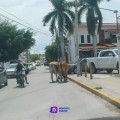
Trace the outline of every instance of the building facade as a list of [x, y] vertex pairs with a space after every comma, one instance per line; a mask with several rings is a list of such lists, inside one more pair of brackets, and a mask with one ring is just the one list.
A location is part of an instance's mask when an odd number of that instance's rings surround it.
[[[116, 32], [117, 32], [116, 28], [116, 24], [112, 23], [103, 23], [102, 29], [101, 30], [99, 34], [98, 35], [96, 31], [97, 48], [97, 49], [98, 54], [100, 50], [105, 49], [115, 48], [117, 44]], [[89, 35], [87, 30], [87, 26], [86, 23], [82, 23], [84, 24], [79, 25], [78, 30], [78, 37], [79, 51], [79, 55], [80, 59], [89, 57], [93, 57], [93, 43], [92, 36]], [[69, 63], [76, 63], [76, 62], [78, 59], [76, 55], [76, 45], [74, 37], [75, 39], [75, 33], [72, 34], [68, 35], [67, 34], [68, 44], [68, 59]]]

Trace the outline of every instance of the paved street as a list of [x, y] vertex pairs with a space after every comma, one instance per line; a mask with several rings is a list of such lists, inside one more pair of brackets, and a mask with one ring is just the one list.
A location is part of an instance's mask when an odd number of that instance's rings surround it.
[[[92, 94], [86, 90], [75, 84], [69, 81], [70, 82], [64, 83], [51, 83], [50, 75], [49, 70], [47, 67], [41, 66], [35, 70], [30, 72], [28, 76], [28, 80], [30, 84], [25, 87], [26, 88], [21, 88], [17, 87], [16, 83], [16, 79], [9, 79], [9, 85], [6, 87], [2, 87], [0, 90], [0, 120], [86, 120], [92, 118], [100, 118], [105, 117], [120, 116], [120, 110], [119, 110], [107, 102]], [[64, 107], [68, 107], [71, 109], [66, 113], [61, 113], [53, 114], [49, 112], [52, 106]]]

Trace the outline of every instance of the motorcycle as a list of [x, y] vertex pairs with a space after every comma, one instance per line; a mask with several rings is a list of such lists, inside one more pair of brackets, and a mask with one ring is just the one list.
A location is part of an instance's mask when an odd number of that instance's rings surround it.
[[23, 76], [22, 71], [18, 71], [20, 72], [17, 72], [18, 77], [17, 81], [17, 85], [18, 84], [22, 87], [24, 88], [25, 87], [24, 83], [24, 79]]

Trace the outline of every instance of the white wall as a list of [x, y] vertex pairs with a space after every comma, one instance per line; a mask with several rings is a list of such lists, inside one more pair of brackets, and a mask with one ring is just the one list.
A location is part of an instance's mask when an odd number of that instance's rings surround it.
[[69, 50], [68, 56], [69, 58], [68, 59], [70, 64], [76, 63], [75, 62], [76, 57], [76, 53], [75, 44], [74, 37], [75, 36], [71, 35], [68, 40], [69, 40], [69, 45], [68, 49], [69, 47], [68, 52]]
[[[78, 58], [76, 56], [76, 51], [75, 46], [76, 48], [75, 43], [74, 34], [70, 35], [67, 37], [69, 42], [68, 52], [69, 50], [68, 55], [69, 64], [71, 64], [76, 63]], [[78, 44], [79, 43], [80, 44], [92, 44], [93, 43], [92, 38], [90, 35], [91, 42], [89, 43], [87, 41], [87, 34], [88, 36], [87, 28], [81, 28], [81, 30], [80, 28], [78, 32], [79, 38]], [[84, 35], [84, 43], [81, 43], [81, 35]], [[97, 34], [97, 43], [99, 43], [99, 37]]]
[[[88, 28], [80, 28], [78, 32], [79, 40], [79, 44], [91, 44], [93, 43], [92, 38], [92, 36], [90, 36], [90, 38], [91, 42], [89, 43], [87, 41], [87, 35], [89, 35], [87, 29]], [[81, 35], [84, 35], [84, 43], [81, 43]], [[99, 43], [99, 35], [97, 35], [97, 43]]]

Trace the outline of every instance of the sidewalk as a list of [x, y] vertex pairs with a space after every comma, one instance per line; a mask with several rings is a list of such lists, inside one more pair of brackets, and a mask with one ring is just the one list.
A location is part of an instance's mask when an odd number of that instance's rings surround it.
[[96, 90], [97, 90], [104, 93], [108, 95], [110, 95], [110, 97], [112, 97], [116, 99], [117, 99], [118, 102], [120, 102], [120, 77], [117, 76], [119, 75], [115, 73], [111, 74], [108, 74], [104, 72], [105, 73], [93, 74], [93, 79], [90, 79], [90, 75], [88, 74], [87, 73], [87, 77], [86, 79], [84, 74], [83, 72], [82, 76], [77, 77], [77, 75], [76, 74], [72, 75], [68, 75], [69, 78], [70, 76], [70, 78], [78, 81], [89, 86], [93, 88], [93, 89], [92, 92], [94, 93], [93, 91]]

